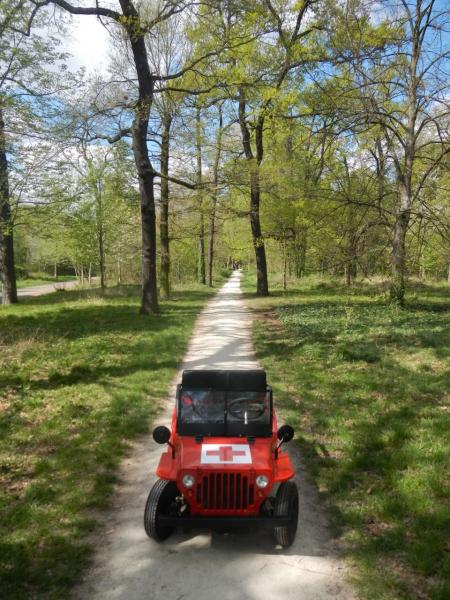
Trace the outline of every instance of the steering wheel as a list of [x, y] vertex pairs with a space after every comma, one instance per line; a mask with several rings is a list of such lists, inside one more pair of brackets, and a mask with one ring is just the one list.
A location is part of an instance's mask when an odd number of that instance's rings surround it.
[[245, 397], [241, 397], [233, 400], [228, 404], [228, 413], [236, 419], [244, 421], [245, 417], [249, 421], [258, 419], [264, 414], [265, 410], [264, 404], [258, 401], [252, 401]]

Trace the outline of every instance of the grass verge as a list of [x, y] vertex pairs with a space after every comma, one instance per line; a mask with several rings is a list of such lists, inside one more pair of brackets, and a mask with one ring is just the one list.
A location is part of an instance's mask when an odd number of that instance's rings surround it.
[[446, 599], [450, 597], [450, 507], [449, 444], [450, 418], [449, 399], [450, 301], [448, 286], [416, 285], [409, 296], [407, 309], [390, 308], [378, 286], [362, 285], [349, 289], [337, 284], [311, 279], [286, 292], [275, 290], [268, 299], [253, 298], [254, 279], [247, 275], [245, 285], [249, 304], [257, 313], [254, 328], [254, 341], [259, 360], [268, 373], [277, 399], [288, 422], [296, 427], [300, 444], [319, 489], [325, 495], [342, 548], [357, 565], [356, 576], [361, 597], [370, 600]]
[[161, 315], [157, 317], [138, 316], [138, 288], [128, 287], [107, 290], [103, 298], [92, 290], [66, 292], [33, 299], [0, 309], [0, 525], [0, 595], [11, 600], [27, 598], [61, 599], [79, 577], [89, 558], [89, 550], [83, 538], [95, 525], [93, 510], [107, 506], [117, 466], [127, 447], [127, 441], [148, 431], [149, 422], [157, 411], [184, 352], [197, 314], [212, 292], [202, 287], [175, 292], [172, 300], [163, 302]]

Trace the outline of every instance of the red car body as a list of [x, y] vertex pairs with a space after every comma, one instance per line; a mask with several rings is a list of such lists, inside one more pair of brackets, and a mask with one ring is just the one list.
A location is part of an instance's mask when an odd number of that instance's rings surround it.
[[[288, 455], [280, 449], [276, 454], [278, 444], [276, 415], [272, 414], [272, 436], [268, 438], [256, 438], [249, 443], [241, 437], [209, 437], [198, 442], [194, 437], [177, 435], [177, 415], [174, 409], [172, 420], [172, 431], [169, 450], [162, 454], [156, 473], [159, 478], [176, 482], [178, 488], [183, 494], [189, 506], [191, 515], [241, 516], [259, 515], [261, 505], [276, 484], [293, 478], [295, 473]], [[202, 464], [202, 449], [205, 445], [222, 447], [223, 462]], [[232, 446], [250, 448], [251, 462], [234, 462], [240, 455], [231, 456], [229, 450]], [[263, 489], [258, 489], [254, 480], [259, 474], [268, 476], [269, 485]], [[193, 490], [184, 486], [182, 480], [185, 474], [194, 474], [195, 482]], [[238, 476], [241, 480], [238, 486]]]
[[151, 490], [145, 507], [144, 524], [147, 535], [157, 541], [164, 541], [177, 526], [218, 529], [264, 525], [273, 528], [276, 543], [282, 546], [290, 546], [296, 534], [298, 513], [298, 492], [295, 483], [291, 481], [295, 474], [290, 458], [281, 448], [282, 444], [291, 440], [294, 434], [293, 429], [287, 424], [278, 429], [272, 398], [272, 389], [266, 385], [266, 373], [260, 370], [242, 371], [196, 371], [184, 371], [181, 385], [177, 389], [176, 405], [172, 415], [171, 430], [163, 426], [157, 427], [153, 433], [154, 441], [169, 446], [162, 454], [156, 472], [158, 479]]

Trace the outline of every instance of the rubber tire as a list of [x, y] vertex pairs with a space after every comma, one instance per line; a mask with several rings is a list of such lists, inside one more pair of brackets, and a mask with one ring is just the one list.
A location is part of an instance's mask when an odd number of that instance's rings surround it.
[[295, 538], [298, 524], [299, 502], [298, 490], [296, 485], [293, 481], [281, 482], [278, 489], [275, 500], [274, 513], [274, 517], [289, 517], [290, 521], [288, 526], [275, 527], [274, 532], [275, 544], [283, 547], [287, 547], [291, 545]]
[[146, 504], [144, 514], [144, 527], [147, 535], [156, 541], [160, 542], [168, 538], [175, 530], [175, 526], [161, 525], [159, 522], [159, 514], [168, 515], [170, 511], [171, 502], [180, 494], [175, 482], [164, 480], [158, 480], [151, 489]]

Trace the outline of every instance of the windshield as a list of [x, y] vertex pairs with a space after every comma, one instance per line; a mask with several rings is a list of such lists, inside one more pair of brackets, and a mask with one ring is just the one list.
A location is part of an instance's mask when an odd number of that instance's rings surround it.
[[269, 392], [228, 392], [212, 389], [181, 389], [180, 394], [178, 414], [179, 433], [214, 435], [270, 435], [271, 420], [270, 397]]
[[182, 390], [181, 395], [179, 420], [184, 423], [224, 423], [225, 415], [225, 393], [217, 390], [204, 390], [195, 389], [191, 390]]

